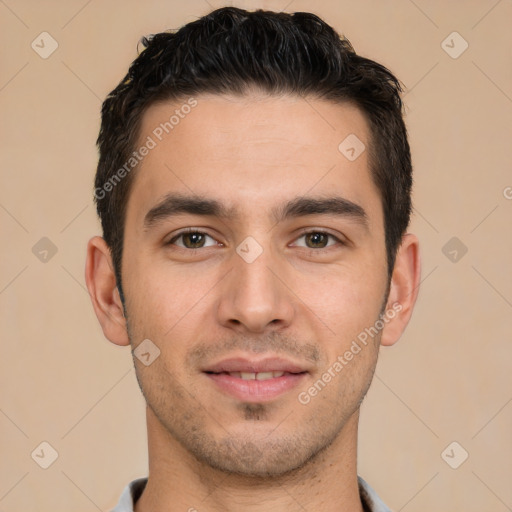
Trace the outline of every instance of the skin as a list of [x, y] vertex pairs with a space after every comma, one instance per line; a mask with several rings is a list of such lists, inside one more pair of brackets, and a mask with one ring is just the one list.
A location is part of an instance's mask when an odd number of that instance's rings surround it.
[[[369, 129], [363, 114], [355, 106], [290, 96], [270, 97], [253, 91], [243, 97], [197, 95], [198, 104], [144, 159], [137, 168], [127, 208], [121, 282], [126, 299], [126, 312], [118, 296], [109, 248], [100, 236], [89, 241], [86, 280], [95, 310], [106, 337], [114, 344], [136, 346], [148, 338], [160, 349], [160, 355], [149, 367], [134, 358], [138, 381], [146, 399], [149, 454], [149, 481], [135, 511], [159, 510], [240, 511], [362, 511], [357, 484], [356, 455], [359, 408], [372, 379], [380, 345], [392, 345], [399, 339], [411, 316], [419, 285], [420, 261], [417, 237], [405, 234], [397, 256], [388, 296], [383, 212], [379, 192], [371, 178], [366, 150], [352, 163], [337, 148], [347, 135], [354, 134], [369, 148]], [[202, 370], [206, 365], [240, 354], [247, 357], [280, 356], [300, 364], [309, 371], [299, 386], [269, 401], [246, 403], [219, 390]], [[144, 229], [144, 215], [169, 193], [214, 199], [231, 209], [229, 218], [186, 213], [160, 220], [150, 229]], [[366, 211], [367, 227], [355, 217], [330, 214], [304, 215], [277, 221], [270, 212], [299, 197], [327, 198], [337, 195], [356, 203]], [[382, 309], [389, 310], [398, 303], [401, 309], [307, 405], [299, 402], [298, 394], [309, 389], [365, 329], [374, 325]], [[140, 137], [141, 142], [180, 105], [166, 102], [151, 106], [143, 116]], [[250, 264], [235, 251], [247, 236], [253, 237], [264, 251]], [[198, 238], [173, 238], [186, 227], [208, 234], [202, 248], [179, 247]], [[337, 238], [303, 235], [302, 230], [325, 231]]]

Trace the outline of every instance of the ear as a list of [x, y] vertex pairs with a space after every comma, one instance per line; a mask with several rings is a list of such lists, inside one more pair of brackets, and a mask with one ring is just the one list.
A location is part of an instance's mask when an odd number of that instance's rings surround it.
[[96, 236], [89, 241], [87, 248], [87, 256], [85, 274], [86, 283], [96, 315], [102, 328], [105, 337], [115, 344], [120, 345], [129, 345], [129, 341], [123, 307], [117, 286], [110, 250], [103, 238]]
[[390, 285], [390, 290], [387, 302], [386, 309], [388, 319], [382, 332], [381, 341], [381, 345], [390, 346], [397, 342], [405, 329], [411, 317], [418, 293], [420, 281], [421, 267], [419, 248], [419, 242], [416, 236], [408, 233], [403, 236], [401, 244], [397, 252], [395, 263]]

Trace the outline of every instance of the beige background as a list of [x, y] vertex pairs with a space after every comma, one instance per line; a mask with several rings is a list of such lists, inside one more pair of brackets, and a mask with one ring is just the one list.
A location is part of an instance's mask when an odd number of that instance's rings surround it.
[[[512, 509], [512, 389], [510, 376], [512, 316], [512, 174], [511, 170], [512, 72], [511, 0], [431, 1], [414, 0], [350, 1], [273, 0], [233, 2], [239, 7], [294, 11], [309, 10], [322, 16], [350, 39], [358, 52], [386, 64], [409, 87], [405, 98], [415, 171], [415, 214], [411, 229], [422, 241], [423, 281], [416, 311], [405, 335], [395, 347], [383, 349], [373, 386], [362, 409], [359, 470], [393, 510], [409, 512], [503, 512]], [[136, 382], [129, 349], [116, 347], [104, 340], [83, 283], [86, 240], [100, 231], [91, 199], [101, 99], [118, 83], [135, 55], [140, 36], [179, 26], [227, 3], [216, 0], [88, 1], [47, 2], [2, 0], [0, 4], [2, 57], [0, 83], [2, 185], [0, 191], [2, 256], [0, 274], [1, 347], [0, 368], [0, 512], [109, 511], [130, 479], [147, 474], [144, 403]], [[44, 60], [30, 46], [44, 30], [58, 42], [58, 50]], [[44, 440], [58, 452], [58, 459], [46, 470], [36, 463]], [[470, 456], [458, 469], [452, 469], [440, 455], [453, 440], [459, 443], [446, 460], [460, 462], [463, 448]], [[38, 240], [48, 237], [58, 251], [45, 257]], [[462, 48], [463, 41], [453, 36], [441, 44], [455, 30], [470, 46], [456, 59], [448, 55]], [[454, 236], [459, 247], [442, 248]], [[462, 243], [468, 250], [460, 259]]]

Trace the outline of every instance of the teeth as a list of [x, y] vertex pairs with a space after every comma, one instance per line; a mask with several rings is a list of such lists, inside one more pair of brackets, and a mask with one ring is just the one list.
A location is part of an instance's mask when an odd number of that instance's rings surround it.
[[256, 374], [256, 379], [259, 380], [265, 380], [273, 378], [277, 378], [283, 376], [285, 372], [279, 371], [274, 371], [272, 372], [263, 372]]
[[273, 378], [273, 372], [262, 372], [256, 374], [256, 380], [265, 380]]
[[285, 372], [281, 371], [274, 371], [272, 372], [261, 372], [257, 373], [247, 372], [229, 372], [229, 375], [233, 377], [240, 378], [244, 380], [266, 380], [283, 376]]

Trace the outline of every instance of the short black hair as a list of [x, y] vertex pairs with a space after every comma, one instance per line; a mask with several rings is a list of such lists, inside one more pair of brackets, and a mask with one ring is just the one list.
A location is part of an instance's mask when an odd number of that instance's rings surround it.
[[[111, 250], [117, 283], [122, 299], [121, 268], [126, 208], [134, 173], [126, 171], [126, 164], [138, 141], [142, 116], [149, 106], [161, 100], [178, 101], [203, 93], [244, 95], [255, 88], [271, 95], [288, 94], [351, 103], [362, 111], [370, 127], [369, 158], [371, 176], [380, 193], [384, 212], [388, 277], [392, 275], [397, 251], [410, 220], [411, 208], [412, 166], [406, 128], [403, 118], [402, 87], [397, 78], [383, 65], [356, 54], [350, 42], [317, 16], [306, 12], [285, 13], [260, 10], [251, 11], [224, 6], [174, 31], [163, 32], [142, 38], [143, 50], [131, 65], [126, 76], [108, 96], [102, 106], [102, 121], [98, 139], [99, 159], [95, 181], [95, 199], [105, 241]], [[119, 180], [124, 165], [125, 171]]]

